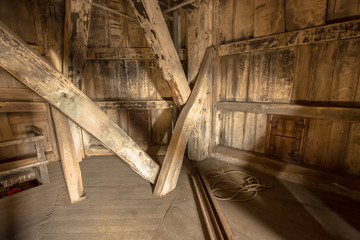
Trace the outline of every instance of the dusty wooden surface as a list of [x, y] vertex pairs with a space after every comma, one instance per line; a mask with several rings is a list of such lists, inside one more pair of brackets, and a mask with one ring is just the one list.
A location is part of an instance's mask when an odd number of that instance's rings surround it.
[[201, 65], [196, 83], [188, 102], [182, 110], [178, 119], [167, 151], [160, 172], [155, 188], [154, 193], [157, 196], [164, 196], [173, 190], [176, 186], [180, 172], [184, 156], [185, 148], [191, 133], [199, 116], [198, 112], [202, 111], [203, 101], [206, 94], [206, 86], [209, 82], [209, 72], [212, 70], [215, 56], [215, 50], [213, 47], [209, 47], [206, 52]]
[[[1, 25], [1, 66], [5, 68], [20, 80], [56, 107], [62, 110], [63, 112], [87, 131], [95, 136], [116, 153], [144, 178], [150, 182], [154, 182], [158, 172], [158, 165], [144, 152], [114, 123], [110, 120], [108, 116], [92, 103], [92, 101], [38, 55], [28, 48], [22, 40], [10, 33], [6, 27]], [[93, 121], [89, 121], [83, 117], [90, 114], [94, 116]], [[127, 139], [119, 144], [118, 139]], [[128, 148], [128, 152], [123, 150]]]

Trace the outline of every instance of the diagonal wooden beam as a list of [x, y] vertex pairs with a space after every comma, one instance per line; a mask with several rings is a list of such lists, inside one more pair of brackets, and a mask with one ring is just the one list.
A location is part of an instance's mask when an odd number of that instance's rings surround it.
[[144, 29], [147, 40], [153, 51], [163, 75], [164, 78], [167, 82], [173, 95], [174, 100], [178, 106], [183, 106], [187, 101], [191, 92], [183, 69], [169, 32], [164, 18], [157, 0], [130, 0], [132, 6], [142, 28]]
[[158, 174], [159, 166], [115, 123], [80, 90], [60, 73], [52, 67], [49, 63], [36, 53], [22, 40], [12, 32], [0, 21], [0, 66], [6, 70], [24, 84], [48, 101], [85, 130], [95, 137], [125, 161], [132, 169], [149, 182], [154, 183]]
[[157, 196], [164, 196], [175, 188], [178, 180], [184, 155], [186, 145], [193, 129], [200, 115], [199, 112], [202, 111], [203, 101], [207, 93], [207, 88], [206, 87], [210, 82], [208, 74], [212, 68], [216, 54], [215, 47], [208, 47], [204, 56], [194, 88], [188, 101], [181, 112], [178, 120], [177, 120], [173, 134], [161, 168], [160, 174], [155, 187], [154, 194]]

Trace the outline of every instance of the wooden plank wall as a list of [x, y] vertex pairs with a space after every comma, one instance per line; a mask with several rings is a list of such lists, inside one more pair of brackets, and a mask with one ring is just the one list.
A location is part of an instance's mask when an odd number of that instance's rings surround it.
[[[12, 106], [19, 106], [32, 103], [34, 102], [44, 104], [45, 108], [43, 110], [34, 112], [31, 108], [25, 107], [21, 110], [15, 110], [10, 108], [5, 111], [0, 111], [0, 142], [22, 138], [29, 137], [30, 129], [30, 125], [35, 125], [42, 131], [46, 138], [44, 144], [47, 159], [51, 161], [59, 160], [59, 157], [51, 115], [49, 111], [49, 107], [44, 100], [37, 95], [31, 90], [19, 82], [4, 70], [0, 67], [0, 102]], [[22, 0], [18, 1], [0, 1], [0, 21], [2, 21], [22, 38], [40, 54], [45, 55], [44, 48], [45, 41], [41, 24], [42, 20], [46, 22], [50, 9], [49, 3], [42, 5], [41, 0], [35, 1]], [[25, 157], [36, 156], [36, 151], [33, 143], [28, 143], [15, 146], [6, 147], [0, 149], [0, 163], [11, 158], [21, 158]], [[52, 4], [53, 12], [59, 13], [63, 6], [60, 4]], [[34, 161], [37, 161], [35, 157]]]
[[[91, 57], [86, 63], [84, 73], [84, 83], [83, 90], [93, 101], [135, 101], [158, 100], [172, 100], [172, 95], [165, 80], [164, 80], [154, 57], [142, 59], [141, 56], [128, 56], [125, 54], [118, 54], [122, 57], [113, 57], [110, 59], [106, 57]], [[95, 2], [112, 9], [116, 11], [128, 14], [130, 17], [116, 15], [93, 6], [91, 10], [91, 17], [90, 30], [88, 44], [88, 52], [95, 51], [107, 51], [130, 52], [129, 49], [150, 49], [148, 45], [142, 29], [135, 18], [130, 4], [126, 1], [101, 0]], [[150, 128], [151, 140], [147, 145], [167, 145], [171, 137], [173, 118], [173, 111], [171, 108], [165, 109], [157, 109], [155, 108], [150, 110]], [[127, 132], [131, 122], [134, 120], [129, 117], [129, 110], [123, 109], [115, 108], [113, 109], [104, 109], [109, 116]], [[104, 149], [99, 148], [101, 145], [98, 141], [84, 132], [84, 136], [85, 154], [91, 155], [104, 153]], [[98, 150], [94, 149], [95, 146]]]
[[[302, 104], [316, 106], [324, 106], [359, 107], [360, 95], [359, 78], [360, 74], [360, 38], [351, 38], [344, 40], [335, 40], [311, 44], [227, 55], [219, 57], [219, 64], [216, 70], [214, 96], [218, 96], [217, 101], [227, 101]], [[333, 23], [346, 21], [360, 16], [360, 1], [338, 0], [306, 0], [302, 1], [288, 0], [219, 0], [217, 11], [218, 17], [217, 36], [219, 44], [238, 42], [243, 40]], [[306, 147], [305, 158], [303, 163], [319, 167], [353, 174], [360, 175], [360, 159], [358, 155], [360, 150], [359, 131], [360, 122], [335, 121], [324, 119], [310, 119]], [[253, 152], [264, 153], [267, 115], [262, 113], [223, 111], [213, 124], [212, 146], [219, 144]]]

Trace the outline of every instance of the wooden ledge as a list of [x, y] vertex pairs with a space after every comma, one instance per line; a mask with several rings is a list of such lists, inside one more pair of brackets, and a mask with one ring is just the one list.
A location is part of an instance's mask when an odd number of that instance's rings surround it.
[[212, 157], [226, 162], [246, 168], [250, 168], [281, 179], [300, 184], [303, 184], [311, 187], [318, 188], [347, 196], [356, 199], [360, 199], [360, 177], [352, 175], [344, 174], [324, 169], [312, 168], [284, 162], [270, 158], [262, 154], [258, 154], [237, 149], [220, 145], [213, 148]]
[[326, 119], [348, 121], [360, 121], [360, 109], [354, 108], [332, 107], [323, 107], [305, 106], [292, 104], [262, 103], [235, 102], [234, 102], [218, 102], [217, 104], [218, 110], [228, 111], [251, 112], [292, 116], [305, 117], [319, 119]]
[[351, 21], [340, 23], [327, 25], [323, 26], [300, 30], [277, 34], [269, 36], [257, 38], [249, 40], [242, 41], [226, 44], [220, 45], [217, 50], [219, 56], [224, 56], [229, 55], [249, 52], [266, 50], [303, 45], [327, 41], [360, 37], [360, 20]]

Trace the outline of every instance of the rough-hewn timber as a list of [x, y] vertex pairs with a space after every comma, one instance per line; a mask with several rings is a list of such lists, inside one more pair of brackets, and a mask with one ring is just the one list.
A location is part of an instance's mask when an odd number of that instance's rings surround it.
[[160, 174], [155, 187], [154, 194], [158, 196], [164, 196], [175, 188], [178, 180], [183, 160], [185, 148], [191, 133], [200, 115], [199, 112], [202, 111], [203, 103], [205, 97], [207, 93], [206, 90], [207, 90], [206, 86], [210, 83], [208, 76], [209, 72], [212, 68], [216, 53], [214, 47], [209, 47], [206, 52], [200, 68], [197, 80], [189, 100], [182, 111], [176, 123], [174, 131], [167, 151], [164, 160], [160, 173]]
[[178, 106], [184, 105], [187, 101], [191, 92], [183, 69], [169, 32], [164, 18], [157, 0], [132, 0], [131, 3], [141, 26], [144, 29], [146, 38], [154, 53], [164, 78], [167, 82], [172, 92], [174, 100]]

